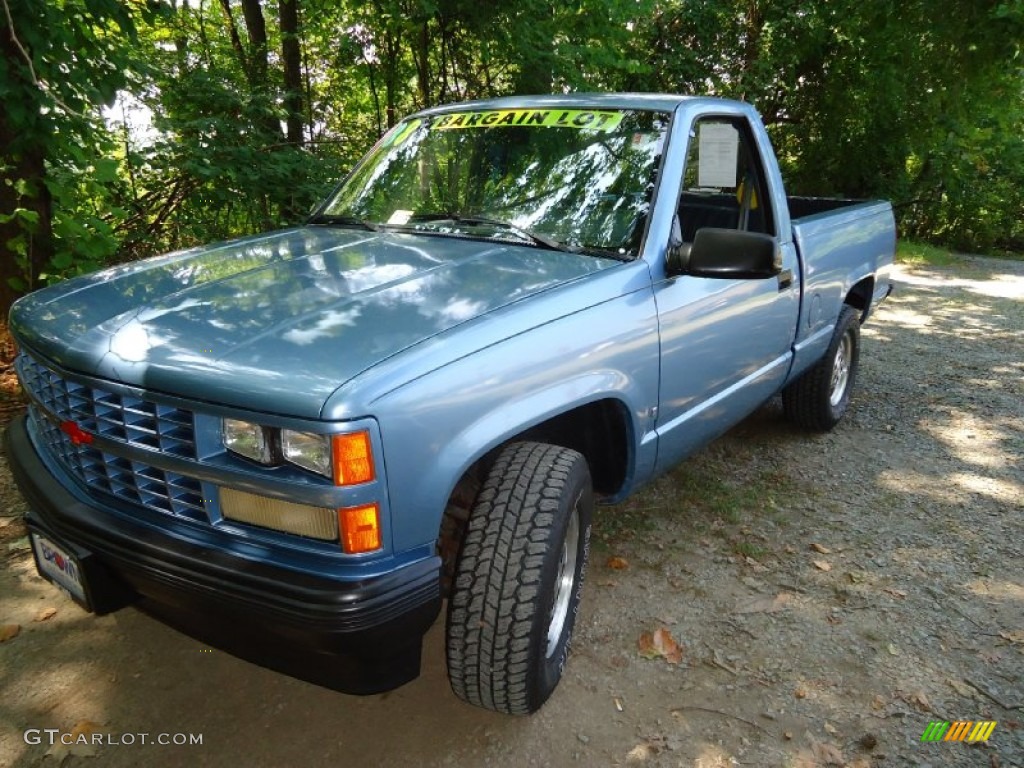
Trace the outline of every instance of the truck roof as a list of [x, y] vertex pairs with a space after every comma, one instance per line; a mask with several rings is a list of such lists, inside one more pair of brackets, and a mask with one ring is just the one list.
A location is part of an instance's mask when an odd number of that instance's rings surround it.
[[706, 102], [712, 104], [729, 104], [734, 106], [739, 103], [733, 100], [702, 96], [694, 96], [657, 93], [574, 93], [557, 95], [533, 95], [513, 96], [454, 103], [430, 108], [415, 114], [422, 116], [468, 110], [497, 110], [517, 108], [569, 108], [594, 107], [616, 109], [638, 109], [670, 112], [684, 102]]

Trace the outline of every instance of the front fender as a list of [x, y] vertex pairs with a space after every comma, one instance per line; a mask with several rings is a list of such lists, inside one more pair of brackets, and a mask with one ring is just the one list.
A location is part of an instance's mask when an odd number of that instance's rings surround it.
[[387, 468], [395, 550], [400, 551], [435, 540], [448, 497], [463, 473], [487, 452], [551, 417], [604, 398], [621, 402], [632, 421], [630, 453], [634, 456], [626, 484], [642, 481], [654, 467], [656, 442], [645, 438], [653, 426], [653, 407], [657, 402], [659, 366], [657, 315], [650, 290], [625, 295], [564, 317], [450, 363], [391, 392], [375, 403]]

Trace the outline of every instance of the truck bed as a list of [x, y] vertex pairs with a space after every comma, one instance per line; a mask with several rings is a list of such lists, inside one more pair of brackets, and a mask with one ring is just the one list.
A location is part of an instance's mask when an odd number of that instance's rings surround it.
[[891, 204], [886, 201], [864, 201], [822, 198], [788, 197], [793, 236], [802, 258], [803, 277], [799, 328], [790, 380], [794, 379], [822, 355], [831, 337], [833, 326], [845, 297], [858, 290], [863, 293], [864, 306], [870, 309], [890, 291], [889, 274], [895, 248], [895, 225]]
[[794, 221], [844, 208], [860, 205], [867, 202], [863, 200], [844, 198], [812, 197], [796, 196], [787, 196], [787, 202], [791, 217]]

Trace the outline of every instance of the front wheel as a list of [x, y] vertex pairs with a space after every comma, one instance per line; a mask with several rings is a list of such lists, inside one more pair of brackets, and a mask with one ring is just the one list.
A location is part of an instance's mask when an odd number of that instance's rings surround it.
[[449, 679], [456, 695], [469, 703], [505, 714], [529, 714], [540, 708], [559, 683], [568, 653], [586, 566], [594, 501], [588, 465], [583, 456], [574, 450], [543, 443], [512, 443], [501, 451], [489, 473], [471, 513], [456, 568], [448, 606], [446, 641]]
[[782, 392], [784, 411], [787, 418], [802, 427], [820, 431], [829, 431], [838, 423], [848, 409], [858, 370], [860, 343], [860, 323], [858, 310], [847, 305], [842, 309], [829, 346], [821, 360], [794, 382], [786, 387]]

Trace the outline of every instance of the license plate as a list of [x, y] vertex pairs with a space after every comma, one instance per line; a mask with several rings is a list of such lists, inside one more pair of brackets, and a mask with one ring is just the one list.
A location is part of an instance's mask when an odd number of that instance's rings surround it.
[[45, 537], [33, 532], [31, 536], [38, 567], [42, 575], [71, 596], [75, 600], [83, 605], [87, 603], [84, 579], [80, 565], [77, 559], [64, 549]]

